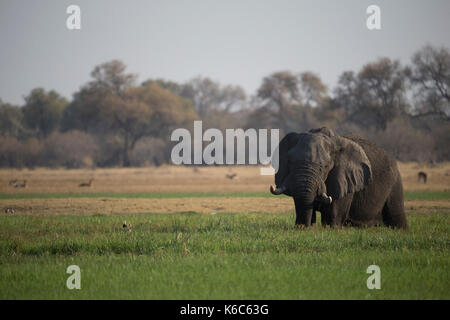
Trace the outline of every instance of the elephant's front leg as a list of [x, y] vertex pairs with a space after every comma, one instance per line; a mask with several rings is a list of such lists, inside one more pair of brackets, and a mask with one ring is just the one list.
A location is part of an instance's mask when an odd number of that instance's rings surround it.
[[333, 227], [341, 226], [345, 222], [349, 215], [349, 212], [353, 198], [353, 194], [349, 194], [343, 198], [336, 200], [330, 205], [322, 206], [324, 207], [321, 212], [322, 214], [322, 225], [329, 225]]
[[330, 224], [331, 227], [337, 227], [341, 225], [340, 221], [340, 217], [339, 219], [341, 213], [339, 209], [340, 209], [340, 206], [337, 204], [332, 204], [330, 219], [331, 219]]
[[334, 203], [330, 205], [325, 205], [321, 206], [321, 222], [323, 227], [327, 226], [327, 225], [331, 226], [336, 223], [335, 222], [336, 209]]

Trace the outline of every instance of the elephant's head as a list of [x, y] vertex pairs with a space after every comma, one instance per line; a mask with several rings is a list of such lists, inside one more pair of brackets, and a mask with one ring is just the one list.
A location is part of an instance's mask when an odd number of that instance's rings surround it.
[[270, 187], [270, 191], [274, 194], [284, 194], [294, 197], [296, 204], [296, 224], [310, 226], [312, 212], [315, 202], [330, 205], [333, 200], [341, 198], [347, 194], [359, 191], [370, 183], [372, 176], [371, 166], [370, 162], [361, 146], [351, 140], [336, 134], [326, 127], [312, 130], [307, 133], [290, 133], [281, 140], [279, 146], [279, 164], [275, 179], [276, 188]]

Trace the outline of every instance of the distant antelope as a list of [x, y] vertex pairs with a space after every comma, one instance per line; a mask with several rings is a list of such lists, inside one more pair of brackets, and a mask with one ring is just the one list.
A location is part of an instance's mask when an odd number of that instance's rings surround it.
[[16, 179], [12, 180], [11, 179], [8, 183], [8, 185], [14, 187], [18, 182], [18, 180]]
[[24, 183], [20, 184], [18, 182], [13, 186], [16, 188], [27, 188], [27, 180], [23, 180], [23, 182]]
[[84, 182], [80, 184], [79, 183], [79, 187], [92, 187], [93, 185], [93, 183], [94, 179], [90, 179], [89, 182]]
[[226, 174], [226, 178], [230, 179], [230, 180], [234, 179], [237, 175], [236, 173], [231, 173], [233, 174]]
[[4, 209], [5, 214], [6, 213], [9, 213], [14, 214], [15, 212], [14, 208], [12, 208], [8, 207]]
[[422, 179], [425, 185], [427, 181], [427, 174], [425, 172], [421, 171], [419, 172], [418, 173], [418, 182], [422, 181], [420, 180]]

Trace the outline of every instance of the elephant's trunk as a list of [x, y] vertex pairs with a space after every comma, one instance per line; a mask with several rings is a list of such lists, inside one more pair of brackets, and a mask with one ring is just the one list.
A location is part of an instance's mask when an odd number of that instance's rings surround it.
[[[319, 187], [322, 182], [320, 172], [321, 168], [316, 165], [308, 163], [300, 163], [291, 168], [293, 185], [293, 194], [296, 212], [296, 224], [308, 227], [311, 225], [311, 221], [314, 205]], [[328, 195], [326, 199], [328, 200]], [[323, 198], [324, 202], [325, 198]]]
[[303, 225], [307, 227], [311, 226], [311, 221], [314, 204], [315, 198], [315, 190], [314, 192], [315, 187], [313, 183], [309, 184], [305, 183], [301, 189], [298, 190], [294, 196], [294, 200], [296, 212], [296, 225]]
[[292, 184], [292, 193], [294, 197], [298, 197], [305, 201], [313, 201], [317, 192], [320, 182], [321, 182], [319, 173], [310, 165], [298, 165], [291, 168], [292, 176], [291, 180]]
[[295, 224], [301, 226], [310, 227], [311, 225], [312, 220], [313, 206], [309, 207], [309, 206], [305, 207], [304, 204], [301, 199], [297, 198], [294, 198], [295, 205], [296, 211], [296, 217]]

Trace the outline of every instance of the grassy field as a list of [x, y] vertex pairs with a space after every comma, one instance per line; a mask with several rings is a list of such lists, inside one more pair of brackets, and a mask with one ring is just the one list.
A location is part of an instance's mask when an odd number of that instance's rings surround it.
[[[189, 168], [170, 167], [138, 169], [73, 170], [0, 170], [1, 193], [0, 236], [0, 299], [450, 299], [450, 198], [448, 172], [450, 164], [429, 168], [415, 164], [400, 164], [405, 187], [405, 204], [410, 231], [393, 230], [383, 227], [330, 229], [317, 225], [309, 229], [294, 228], [293, 201], [287, 197], [272, 197], [266, 190], [274, 178], [258, 176], [257, 168], [233, 168], [239, 179], [230, 180], [224, 177], [230, 168], [201, 168], [199, 172]], [[81, 290], [66, 289], [66, 267], [77, 264], [81, 269]], [[381, 290], [369, 290], [366, 285], [368, 265], [377, 264], [381, 270]], [[8, 186], [9, 179], [27, 179], [30, 183], [28, 188], [19, 190]], [[427, 185], [418, 184], [416, 174], [418, 169], [427, 171], [430, 179]], [[93, 188], [81, 188], [77, 185], [92, 176], [96, 179]], [[15, 214], [4, 213], [4, 208], [14, 208]]]

